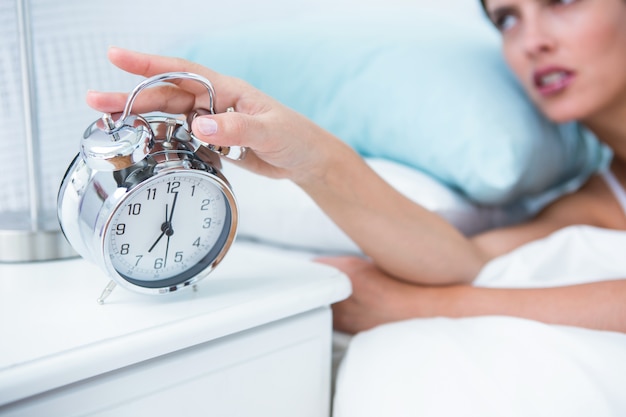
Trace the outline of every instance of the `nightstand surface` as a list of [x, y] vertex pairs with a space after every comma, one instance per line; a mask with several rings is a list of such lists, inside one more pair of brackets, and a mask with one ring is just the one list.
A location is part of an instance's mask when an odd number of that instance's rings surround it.
[[237, 242], [215, 271], [199, 283], [195, 292], [191, 289], [160, 296], [138, 294], [117, 287], [102, 306], [96, 301], [108, 280], [102, 271], [92, 264], [81, 259], [29, 264], [0, 264], [0, 406], [144, 361], [323, 307], [346, 298], [350, 292], [349, 279], [335, 269], [298, 257], [292, 257], [256, 244]]

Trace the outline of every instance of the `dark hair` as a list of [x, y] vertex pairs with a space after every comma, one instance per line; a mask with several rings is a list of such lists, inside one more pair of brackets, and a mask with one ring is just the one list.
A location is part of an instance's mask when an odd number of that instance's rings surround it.
[[491, 24], [495, 25], [496, 24], [492, 21], [491, 16], [490, 16], [486, 6], [486, 0], [480, 0], [481, 6], [484, 13], [484, 15]]

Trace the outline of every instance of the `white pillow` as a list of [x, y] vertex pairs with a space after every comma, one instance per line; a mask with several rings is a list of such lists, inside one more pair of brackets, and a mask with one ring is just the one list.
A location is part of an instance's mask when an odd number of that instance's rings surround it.
[[[240, 209], [239, 236], [273, 244], [319, 252], [344, 253], [361, 253], [360, 249], [315, 203], [306, 193], [291, 181], [271, 179], [254, 174], [231, 163], [226, 163], [223, 168], [223, 172], [233, 187]], [[409, 198], [441, 216], [464, 233], [470, 235], [494, 227], [521, 220], [523, 213], [516, 211], [508, 211], [502, 208], [486, 207], [477, 205], [430, 176], [412, 168], [387, 160], [376, 158], [365, 158], [366, 162], [384, 179], [393, 187]]]

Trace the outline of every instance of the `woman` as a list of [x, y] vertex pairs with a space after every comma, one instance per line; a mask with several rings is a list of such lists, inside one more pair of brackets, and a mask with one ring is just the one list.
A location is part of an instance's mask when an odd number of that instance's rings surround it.
[[[490, 289], [470, 286], [473, 280], [488, 261], [528, 242], [545, 236], [568, 225], [579, 224], [626, 230], [626, 207], [622, 207], [602, 176], [593, 177], [582, 189], [555, 202], [528, 223], [493, 231], [468, 239], [436, 215], [413, 203], [391, 188], [368, 167], [358, 155], [341, 141], [316, 125], [241, 81], [214, 72], [199, 65], [179, 59], [153, 56], [112, 48], [109, 52], [109, 59], [122, 70], [146, 76], [172, 71], [189, 71], [204, 75], [214, 83], [217, 93], [217, 115], [197, 117], [192, 129], [200, 139], [213, 144], [247, 146], [251, 151], [243, 163], [250, 170], [273, 178], [289, 178], [307, 192], [326, 213], [361, 247], [368, 259], [349, 257], [321, 259], [347, 273], [353, 282], [353, 295], [347, 300], [334, 306], [335, 328], [353, 333], [384, 323], [413, 317], [497, 315], [510, 315], [552, 323], [576, 325], [590, 328], [626, 331], [626, 279], [543, 289]], [[620, 184], [626, 184], [626, 70], [626, 0], [487, 0], [483, 4], [489, 17], [501, 32], [506, 60], [534, 102], [548, 117], [557, 122], [578, 120], [615, 151], [611, 171]], [[143, 94], [134, 108], [139, 112], [158, 110], [174, 113], [188, 112], [206, 103], [206, 94], [194, 83], [183, 81], [174, 85], [162, 86]], [[126, 94], [90, 92], [87, 98], [89, 105], [101, 111], [119, 111], [125, 103]], [[231, 105], [236, 112], [223, 113]]]

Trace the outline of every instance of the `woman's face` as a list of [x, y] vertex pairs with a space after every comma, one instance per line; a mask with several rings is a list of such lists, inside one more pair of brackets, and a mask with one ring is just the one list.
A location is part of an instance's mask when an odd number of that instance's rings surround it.
[[550, 119], [559, 122], [574, 120], [588, 120], [626, 107], [626, 0], [486, 0], [486, 7], [490, 18], [502, 33], [504, 55], [509, 65], [533, 100]]

